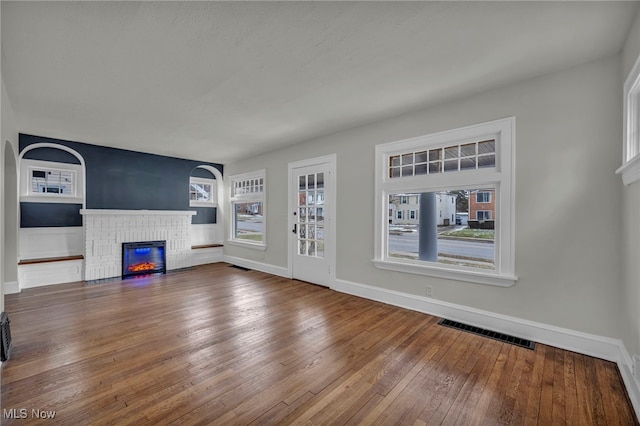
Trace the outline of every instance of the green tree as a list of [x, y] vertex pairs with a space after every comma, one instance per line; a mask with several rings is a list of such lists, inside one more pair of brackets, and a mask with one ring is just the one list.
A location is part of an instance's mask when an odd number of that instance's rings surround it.
[[456, 213], [468, 213], [469, 209], [468, 195], [468, 191], [464, 190], [459, 190], [455, 191], [450, 191], [451, 194], [457, 196], [456, 203]]

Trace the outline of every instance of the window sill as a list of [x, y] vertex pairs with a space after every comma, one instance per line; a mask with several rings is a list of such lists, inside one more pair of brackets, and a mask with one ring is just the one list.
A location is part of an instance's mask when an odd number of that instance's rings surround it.
[[229, 240], [225, 243], [229, 245], [241, 247], [264, 251], [267, 248], [265, 244], [254, 243], [241, 241], [237, 240]]
[[46, 203], [69, 204], [83, 204], [83, 198], [81, 197], [68, 196], [42, 195], [24, 195], [20, 198], [20, 202], [35, 203]]
[[372, 261], [377, 268], [387, 270], [435, 277], [495, 286], [508, 287], [514, 286], [518, 278], [515, 276], [501, 275], [471, 271], [456, 270], [431, 266], [404, 263], [385, 260], [374, 259]]
[[212, 208], [217, 207], [217, 203], [210, 202], [194, 201], [190, 201], [190, 207], [207, 207]]
[[623, 166], [616, 170], [616, 174], [621, 174], [624, 185], [629, 185], [635, 182], [640, 181], [640, 154], [624, 164]]

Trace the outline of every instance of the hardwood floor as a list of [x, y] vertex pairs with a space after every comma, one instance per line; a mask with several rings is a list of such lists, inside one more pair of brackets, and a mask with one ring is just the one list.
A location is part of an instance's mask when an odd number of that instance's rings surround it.
[[[162, 276], [96, 284], [74, 283], [31, 289], [5, 297], [5, 307], [10, 317], [14, 348], [10, 360], [1, 366], [3, 424], [53, 423], [51, 419], [37, 419], [32, 410], [55, 411], [54, 423], [75, 425], [128, 424], [380, 424], [449, 425], [536, 424], [543, 425], [638, 424], [615, 364], [540, 344], [533, 351], [437, 325], [439, 318], [335, 292], [325, 288], [252, 271], [242, 271], [220, 262]], [[7, 419], [24, 413], [25, 420]]]

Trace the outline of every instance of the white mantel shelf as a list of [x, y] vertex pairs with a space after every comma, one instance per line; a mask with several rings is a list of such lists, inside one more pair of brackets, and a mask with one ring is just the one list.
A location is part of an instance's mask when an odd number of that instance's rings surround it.
[[190, 216], [197, 215], [197, 212], [195, 211], [153, 210], [125, 210], [103, 209], [81, 209], [80, 214], [85, 216], [90, 215], [160, 215], [164, 216], [177, 215], [188, 215]]

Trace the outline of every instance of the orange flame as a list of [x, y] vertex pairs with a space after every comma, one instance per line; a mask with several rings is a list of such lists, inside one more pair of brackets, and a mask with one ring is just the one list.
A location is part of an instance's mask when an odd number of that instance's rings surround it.
[[131, 272], [138, 272], [154, 270], [156, 268], [156, 264], [152, 262], [146, 262], [128, 266], [128, 270]]

